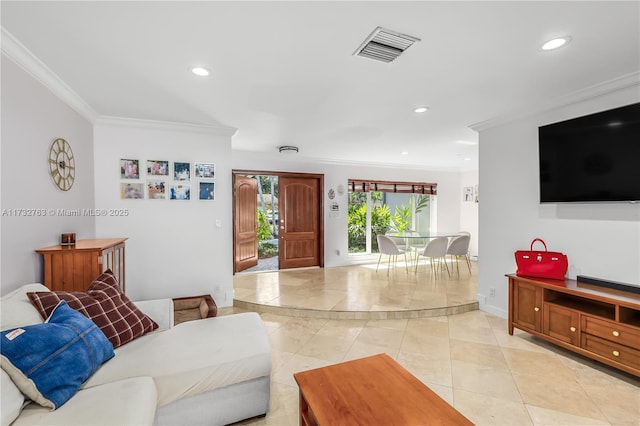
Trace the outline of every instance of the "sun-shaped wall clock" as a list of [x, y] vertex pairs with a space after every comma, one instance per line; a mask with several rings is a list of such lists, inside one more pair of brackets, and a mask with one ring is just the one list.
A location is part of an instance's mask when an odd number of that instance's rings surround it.
[[54, 183], [58, 188], [64, 191], [68, 191], [73, 185], [75, 178], [75, 159], [71, 148], [69, 144], [65, 139], [57, 138], [52, 142], [49, 153], [49, 172]]

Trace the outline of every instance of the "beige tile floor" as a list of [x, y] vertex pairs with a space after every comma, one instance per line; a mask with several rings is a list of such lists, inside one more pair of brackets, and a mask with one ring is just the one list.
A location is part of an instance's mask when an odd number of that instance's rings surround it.
[[[375, 275], [375, 267], [362, 266], [277, 272], [252, 276], [235, 275], [236, 296], [261, 301], [272, 309], [281, 308], [281, 313], [267, 312], [260, 313], [269, 336], [273, 352], [272, 393], [271, 410], [267, 416], [242, 422], [247, 425], [298, 425], [298, 392], [293, 373], [384, 352], [391, 356], [477, 425], [640, 425], [640, 383], [638, 379], [556, 347], [517, 330], [514, 336], [508, 336], [506, 320], [477, 310], [448, 315], [381, 319], [372, 318], [358, 319], [323, 318], [318, 312], [354, 309], [358, 312], [377, 312], [386, 308], [393, 312], [420, 310], [427, 306], [433, 307], [428, 298], [433, 296], [458, 305], [476, 293], [475, 264], [471, 277], [461, 269], [460, 278], [436, 279], [426, 272], [405, 274], [400, 268], [388, 276], [383, 269]], [[220, 309], [222, 315], [245, 311], [238, 307]], [[309, 312], [307, 317], [299, 314]]]

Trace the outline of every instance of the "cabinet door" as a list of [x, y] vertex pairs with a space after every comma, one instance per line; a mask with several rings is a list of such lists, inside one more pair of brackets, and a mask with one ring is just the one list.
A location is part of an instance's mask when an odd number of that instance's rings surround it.
[[91, 283], [99, 274], [97, 257], [100, 253], [93, 251], [61, 251], [45, 255], [45, 285], [54, 291], [75, 291], [84, 292]]
[[60, 252], [52, 255], [51, 260], [52, 278], [50, 284], [46, 284], [53, 291], [83, 291], [83, 289], [77, 289], [74, 280], [74, 271], [76, 264], [76, 258], [73, 252]]
[[513, 291], [513, 318], [511, 319], [515, 326], [529, 331], [542, 332], [542, 289], [534, 285], [525, 282], [515, 281]]
[[544, 308], [543, 333], [551, 337], [573, 345], [579, 345], [579, 313], [568, 308], [548, 303], [544, 303]]

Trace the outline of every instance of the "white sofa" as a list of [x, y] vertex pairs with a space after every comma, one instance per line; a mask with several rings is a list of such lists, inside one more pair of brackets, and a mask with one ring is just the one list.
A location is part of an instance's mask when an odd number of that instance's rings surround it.
[[[115, 349], [115, 357], [105, 363], [83, 385], [80, 391], [54, 412], [26, 400], [6, 373], [2, 371], [1, 401], [0, 412], [3, 425], [143, 425], [147, 424], [168, 425], [222, 425], [265, 414], [269, 411], [270, 397], [271, 351], [265, 330], [259, 316], [252, 312], [173, 324], [173, 303], [171, 298], [151, 301], [135, 302], [139, 309], [158, 323], [159, 329]], [[0, 329], [5, 330], [44, 322], [25, 294], [29, 291], [49, 291], [42, 284], [28, 284], [2, 297], [0, 305]]]

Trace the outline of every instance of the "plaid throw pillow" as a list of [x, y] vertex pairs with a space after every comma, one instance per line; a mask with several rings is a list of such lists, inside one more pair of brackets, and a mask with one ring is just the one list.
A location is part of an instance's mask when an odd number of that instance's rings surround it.
[[90, 285], [86, 292], [66, 292], [62, 291], [48, 292], [28, 292], [27, 296], [45, 320], [61, 300], [65, 300], [70, 307], [78, 311], [93, 321], [101, 330], [112, 344], [116, 348], [158, 328], [157, 324], [136, 307], [121, 291], [117, 279], [111, 271], [107, 270]]

